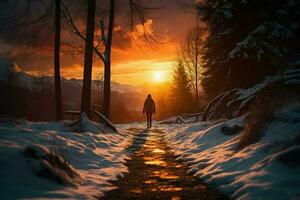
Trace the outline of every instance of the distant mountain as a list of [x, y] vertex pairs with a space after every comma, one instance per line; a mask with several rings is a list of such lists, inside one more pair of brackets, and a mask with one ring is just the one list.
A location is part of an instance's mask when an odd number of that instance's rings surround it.
[[[0, 81], [8, 82], [10, 79], [12, 82], [12, 84], [17, 85], [26, 89], [31, 90], [41, 90], [41, 87], [46, 87], [54, 84], [54, 78], [50, 76], [45, 76], [41, 77], [33, 76], [21, 70], [19, 66], [15, 63], [8, 60], [0, 60]], [[136, 93], [141, 91], [141, 89], [137, 87], [111, 82], [111, 91], [121, 93]], [[70, 78], [72, 79], [61, 78], [62, 85], [67, 87], [82, 88], [82, 80], [80, 79]], [[93, 80], [92, 83], [92, 90], [96, 90], [103, 85], [103, 81]]]
[[[50, 120], [54, 119], [54, 78], [49, 76], [38, 77], [28, 74], [20, 69], [18, 65], [8, 60], [0, 60], [0, 87], [2, 95], [0, 97], [0, 114], [27, 118], [31, 120]], [[111, 85], [111, 117], [114, 121], [119, 123], [123, 122], [136, 121], [141, 119], [141, 109], [144, 98], [141, 88], [112, 82]], [[74, 110], [80, 110], [81, 100], [82, 80], [73, 78], [71, 79], [61, 78], [63, 111]], [[91, 88], [92, 88], [92, 105], [101, 105], [102, 99], [103, 81], [93, 80]], [[65, 116], [66, 119], [71, 116]]]

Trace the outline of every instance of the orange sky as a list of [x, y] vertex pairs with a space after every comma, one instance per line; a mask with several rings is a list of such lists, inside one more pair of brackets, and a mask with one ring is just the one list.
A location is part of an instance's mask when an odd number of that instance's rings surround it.
[[[180, 8], [174, 4], [174, 1], [168, 0], [168, 4], [164, 9], [160, 11], [158, 16], [147, 21], [147, 27], [150, 31], [156, 31], [160, 36], [162, 42], [157, 44], [153, 47], [143, 46], [139, 46], [135, 43], [142, 44], [138, 34], [133, 36], [129, 33], [121, 35], [118, 31], [122, 29], [122, 27], [118, 25], [115, 26], [115, 32], [113, 38], [112, 59], [112, 80], [119, 83], [134, 85], [141, 85], [151, 83], [166, 82], [171, 80], [173, 67], [175, 66], [177, 48], [184, 37], [187, 30], [192, 26], [194, 19], [193, 14], [185, 12]], [[42, 70], [44, 74], [53, 75], [53, 56], [51, 51], [45, 51], [46, 52], [40, 51], [37, 55], [30, 57], [24, 57], [18, 60], [17, 62], [23, 70], [32, 74], [36, 74], [40, 75]], [[76, 78], [81, 79], [83, 75], [82, 59], [82, 55], [72, 56], [62, 53], [61, 58], [62, 62], [61, 71], [62, 76], [66, 78]], [[99, 59], [94, 59], [93, 72], [93, 79], [97, 78], [99, 73], [103, 73], [103, 65]], [[63, 32], [61, 37], [68, 39], [70, 33]], [[141, 29], [138, 25], [136, 29]]]
[[[171, 80], [173, 67], [175, 66], [177, 49], [184, 35], [185, 31], [189, 27], [186, 23], [180, 35], [171, 34], [167, 27], [162, 27], [163, 31], [159, 33], [162, 37], [161, 42], [156, 43], [153, 47], [142, 45], [142, 39], [137, 38], [135, 41], [131, 41], [129, 45], [121, 46], [124, 41], [120, 41], [124, 38], [120, 39], [118, 34], [116, 32], [113, 39], [112, 60], [112, 80], [116, 82], [124, 84], [137, 85], [154, 82], [167, 82]], [[69, 78], [73, 77], [80, 78], [82, 77], [83, 71], [82, 65], [77, 63], [62, 70], [62, 76]], [[93, 71], [93, 78], [96, 80], [99, 74], [103, 73], [103, 64], [97, 58], [95, 60]], [[154, 23], [159, 23], [159, 19], [155, 20], [148, 20], [152, 23], [148, 23], [149, 29], [153, 29]], [[184, 21], [170, 25], [180, 27]], [[187, 14], [188, 15], [183, 15], [187, 18], [192, 18], [192, 16]], [[128, 38], [132, 38], [131, 34]]]

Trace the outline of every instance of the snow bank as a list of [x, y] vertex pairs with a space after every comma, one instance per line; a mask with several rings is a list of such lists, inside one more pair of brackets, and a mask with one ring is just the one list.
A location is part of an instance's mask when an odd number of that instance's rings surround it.
[[248, 146], [242, 150], [237, 149], [240, 133], [229, 135], [222, 134], [222, 127], [227, 126], [242, 126], [244, 122], [244, 116], [226, 121], [202, 122], [181, 126], [181, 128], [164, 125], [164, 128], [168, 134], [164, 137], [173, 149], [179, 160], [186, 161], [190, 168], [190, 172], [209, 183], [214, 185], [222, 191], [235, 199], [244, 200], [262, 199], [266, 200], [271, 199], [281, 200], [294, 199], [292, 200], [300, 199], [300, 161], [299, 157], [300, 149], [300, 103], [296, 104], [277, 113], [273, 121], [266, 126], [263, 136], [259, 142]]
[[[35, 123], [22, 120], [0, 120], [0, 189], [1, 199], [29, 199], [33, 198], [78, 199], [91, 199], [96, 198], [102, 195], [104, 191], [112, 189], [111, 184], [107, 181], [114, 180], [128, 170], [124, 164], [125, 163], [129, 153], [126, 149], [132, 142], [132, 136], [121, 131], [120, 135], [103, 128], [100, 124], [94, 123], [83, 117], [82, 122], [85, 126], [75, 125], [70, 126], [63, 122]], [[73, 184], [64, 184], [66, 181]]]
[[300, 69], [291, 69], [286, 71], [279, 75], [272, 76], [266, 77], [264, 81], [255, 85], [252, 87], [246, 89], [238, 88], [225, 92], [216, 97], [210, 102], [205, 111], [203, 118], [204, 121], [208, 120], [212, 120], [226, 118], [232, 118], [240, 116], [245, 114], [249, 110], [248, 108], [255, 98], [259, 96], [259, 94], [269, 87], [274, 87], [275, 84], [281, 84], [287, 88], [299, 88], [300, 84]]

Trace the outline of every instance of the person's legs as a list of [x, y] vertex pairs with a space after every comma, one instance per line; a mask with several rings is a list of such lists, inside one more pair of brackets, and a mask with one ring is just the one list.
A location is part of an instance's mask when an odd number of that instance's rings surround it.
[[146, 113], [147, 119], [147, 127], [151, 126], [150, 125], [150, 117], [148, 112]]
[[152, 113], [149, 113], [149, 126], [152, 127]]

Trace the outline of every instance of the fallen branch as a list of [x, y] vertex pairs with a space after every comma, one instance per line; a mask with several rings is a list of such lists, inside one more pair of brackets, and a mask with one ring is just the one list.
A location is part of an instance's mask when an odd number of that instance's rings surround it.
[[182, 118], [183, 117], [177, 116], [176, 121], [177, 124], [186, 123]]
[[106, 126], [110, 127], [113, 131], [118, 132], [118, 131], [114, 124], [107, 118], [102, 114], [96, 110], [93, 110], [94, 113], [100, 118], [102, 122], [104, 122]]

